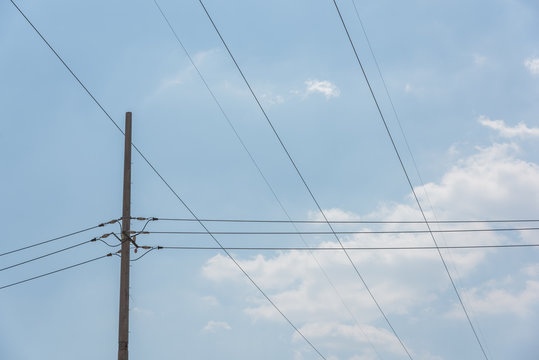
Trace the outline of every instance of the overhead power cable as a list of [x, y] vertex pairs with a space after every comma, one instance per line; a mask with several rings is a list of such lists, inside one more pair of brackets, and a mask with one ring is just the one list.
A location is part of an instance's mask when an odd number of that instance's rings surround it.
[[89, 240], [70, 246], [48, 253], [28, 260], [21, 262], [2, 268], [0, 268], [0, 272], [6, 270], [26, 264], [31, 262], [51, 256], [71, 249], [93, 242], [100, 241], [110, 247], [116, 247], [121, 244], [115, 245], [111, 245], [104, 241], [103, 239], [114, 233], [109, 233], [98, 237], [95, 237]]
[[[253, 223], [295, 223], [322, 224], [326, 224], [327, 222], [323, 220], [290, 220], [268, 219], [200, 219], [201, 221], [206, 222]], [[497, 219], [493, 220], [444, 220], [428, 221], [432, 224], [448, 224], [471, 223], [520, 223], [539, 222], [539, 219], [509, 219], [505, 220], [501, 219]], [[327, 220], [331, 223], [338, 224], [424, 224], [424, 220]], [[160, 217], [158, 218], [151, 218], [156, 221], [167, 221], [190, 222], [196, 221], [195, 219], [183, 218], [166, 218]]]
[[12, 4], [25, 19], [28, 23], [40, 37], [54, 54], [58, 59], [71, 74], [74, 78], [96, 104], [108, 118], [112, 121], [115, 126], [121, 133], [125, 135], [121, 128], [112, 118], [99, 102], [87, 88], [56, 51], [45, 38], [13, 0], [9, 0]]
[[[396, 154], [409, 186], [413, 194], [420, 211], [434, 243], [436, 247], [439, 247], [422, 207], [414, 188], [392, 135], [373, 90], [369, 80], [349, 32], [336, 0], [332, 0], [353, 51], [362, 73], [370, 92], [393, 148]], [[489, 360], [481, 341], [472, 322], [468, 312], [456, 286], [455, 282], [449, 270], [445, 260], [440, 250], [438, 248], [438, 253], [444, 268], [449, 278], [455, 293], [464, 312], [471, 329], [485, 359]]]
[[[302, 182], [325, 220], [332, 231], [334, 231], [326, 216], [295, 162], [263, 107], [257, 96], [254, 92], [251, 86], [229, 48], [204, 4], [202, 0], [198, 0], [216, 32], [234, 63], [236, 67], [261, 111], [291, 163], [295, 169]], [[335, 237], [355, 271], [358, 277], [364, 286], [388, 325], [410, 359], [414, 360], [400, 337], [397, 333], [366, 282], [344, 247], [336, 234], [334, 234]]]
[[[218, 235], [295, 235], [299, 234], [304, 235], [330, 235], [334, 234], [345, 235], [357, 235], [380, 234], [419, 234], [440, 233], [459, 233], [482, 232], [496, 232], [519, 231], [535, 231], [539, 230], [539, 227], [532, 227], [528, 228], [504, 228], [482, 229], [459, 229], [427, 230], [388, 230], [372, 231], [368, 230], [362, 231], [301, 231], [297, 232], [283, 231], [212, 231], [213, 234]], [[195, 235], [207, 235], [207, 232], [201, 231], [147, 231], [143, 234], [172, 234]]]
[[[353, 5], [354, 11], [358, 20], [372, 57], [383, 86], [391, 107], [394, 116], [405, 143], [405, 145], [412, 161], [412, 164], [415, 170], [425, 196], [428, 205], [429, 205], [435, 221], [428, 221], [432, 224], [438, 220], [424, 182], [410, 145], [399, 116], [381, 69], [365, 27], [360, 15], [355, 0], [351, 0]], [[455, 266], [454, 269], [457, 273], [456, 281], [459, 282], [458, 270]], [[481, 333], [481, 327], [477, 324], [479, 332]], [[488, 352], [488, 344], [485, 343], [487, 352]], [[448, 256], [452, 257], [450, 252]], [[442, 234], [442, 240], [444, 239]]]
[[2, 268], [0, 268], [0, 272], [6, 270], [25, 264], [41, 259], [46, 257], [66, 251], [75, 248], [89, 243], [95, 241], [93, 238], [92, 240], [88, 240], [68, 247], [52, 252], [48, 253], [44, 255], [40, 256], [12, 265]]
[[36, 243], [23, 247], [13, 250], [2, 253], [0, 253], [0, 257], [3, 256], [14, 253], [31, 248], [41, 245], [49, 243], [62, 239], [82, 233], [101, 227], [104, 227], [105, 225], [114, 223], [118, 221], [119, 220], [113, 220], [111, 221], [87, 228], [77, 231], [64, 235], [60, 236], [47, 240]]
[[99, 260], [113, 255], [112, 253], [108, 253], [108, 254], [98, 257], [85, 261], [72, 265], [62, 268], [46, 273], [36, 276], [19, 281], [5, 285], [0, 287], [0, 291], [1, 290], [17, 285], [30, 281], [47, 276], [63, 271], [73, 268]]
[[[315, 251], [341, 251], [341, 247], [311, 247], [307, 248], [303, 247], [226, 247], [227, 250], [234, 251]], [[440, 249], [478, 249], [501, 248], [522, 248], [539, 247], [539, 244], [499, 244], [495, 245], [473, 245], [451, 246], [439, 246]], [[350, 251], [369, 251], [392, 250], [435, 250], [438, 248], [434, 246], [402, 246], [394, 247], [390, 246], [382, 247], [362, 247], [346, 246], [345, 248]], [[217, 247], [191, 246], [159, 246], [154, 249], [167, 249], [190, 250], [221, 250]]]
[[[281, 209], [297, 232], [299, 230], [294, 222], [293, 224], [291, 217], [259, 165], [241, 137], [239, 133], [225, 111], [196, 64], [189, 53], [163, 10], [157, 1], [153, 0], [155, 5], [171, 31], [177, 42], [182, 49], [217, 106], [226, 121], [234, 133], [236, 138], [249, 157], [251, 161]], [[367, 333], [364, 331], [362, 326], [345, 302], [344, 299], [314, 254], [315, 253], [309, 253], [317, 264], [320, 270], [349, 314], [355, 322], [379, 358], [381, 357], [377, 349]], [[308, 244], [301, 234], [298, 234], [302, 242], [308, 247]], [[145, 254], [136, 259], [137, 260], [143, 257]]]
[[[235, 259], [221, 244], [203, 223], [199, 219], [191, 209], [170, 185], [141, 151], [138, 148], [134, 143], [130, 143], [136, 151], [178, 200], [199, 223], [233, 262], [259, 291], [281, 315], [321, 358], [326, 359], [321, 353], [305, 336], [280, 309], [259, 286]], [[120, 132], [125, 136], [124, 132], [116, 122], [112, 118], [95, 97], [91, 93], [49, 43], [17, 5], [13, 0], [10, 1], [46, 44], [92, 99]], [[111, 256], [114, 254], [110, 254], [106, 256]], [[95, 259], [90, 261], [98, 260], [98, 258]], [[26, 282], [33, 279], [25, 280]], [[13, 286], [13, 284], [7, 286]]]

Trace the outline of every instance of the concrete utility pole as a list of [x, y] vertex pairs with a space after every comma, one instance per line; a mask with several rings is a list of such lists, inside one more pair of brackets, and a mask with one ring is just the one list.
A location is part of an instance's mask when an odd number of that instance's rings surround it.
[[124, 159], [123, 199], [122, 225], [121, 266], [120, 291], [119, 308], [119, 315], [118, 360], [128, 360], [128, 343], [129, 321], [129, 290], [130, 252], [131, 243], [130, 234], [130, 220], [131, 190], [131, 165], [132, 113], [127, 111], [125, 121], [125, 136]]

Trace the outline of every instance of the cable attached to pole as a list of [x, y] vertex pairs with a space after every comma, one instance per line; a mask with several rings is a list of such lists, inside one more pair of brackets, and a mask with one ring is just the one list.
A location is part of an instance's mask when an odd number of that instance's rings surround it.
[[63, 271], [80, 266], [86, 264], [102, 259], [106, 257], [110, 257], [114, 254], [110, 253], [109, 253], [108, 254], [98, 257], [85, 261], [72, 265], [52, 271], [47, 273], [36, 276], [19, 281], [6, 285], [0, 287], [0, 291], [1, 290], [17, 285], [30, 281], [38, 279], [47, 276]]

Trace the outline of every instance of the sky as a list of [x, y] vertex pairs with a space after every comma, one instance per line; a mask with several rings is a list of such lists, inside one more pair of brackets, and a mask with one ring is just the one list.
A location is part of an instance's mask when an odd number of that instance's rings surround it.
[[[539, 6], [536, 1], [498, 0], [461, 1], [415, 0], [405, 2], [341, 0], [337, 3], [427, 220], [539, 219]], [[224, 112], [226, 119], [153, 1], [20, 1], [16, 3], [116, 123], [123, 128], [125, 112], [133, 112], [133, 142], [178, 195], [202, 219], [287, 219], [322, 220], [322, 215], [303, 184], [198, 1], [157, 1]], [[203, 1], [263, 108], [328, 219], [335, 220], [419, 221], [423, 219], [332, 1], [230, 1]], [[2, 234], [0, 254], [117, 219], [122, 211], [123, 135], [8, 0], [0, 2], [0, 211]], [[131, 263], [129, 358], [134, 359], [321, 359], [221, 250], [160, 249]], [[235, 260], [309, 341], [328, 360], [409, 359], [342, 250], [230, 250]], [[120, 258], [112, 256], [0, 290], [0, 359], [91, 359], [116, 357]], [[349, 255], [413, 360], [479, 359], [484, 357], [436, 250], [350, 250]], [[536, 359], [539, 348], [536, 338], [539, 318], [539, 250], [525, 247], [440, 250], [488, 359]], [[88, 240], [120, 229], [115, 223], [0, 257], [0, 287], [114, 252], [119, 248]], [[136, 217], [194, 218], [139, 154], [132, 154], [132, 215]], [[339, 247], [333, 234], [216, 235], [224, 247]], [[216, 247], [210, 235], [153, 234], [157, 231], [205, 231], [197, 222], [151, 221], [136, 241], [140, 245]], [[440, 246], [535, 244], [537, 231], [433, 233]], [[429, 233], [401, 234], [339, 234], [342, 245], [349, 247], [434, 246]], [[291, 224], [252, 224], [204, 222], [211, 232], [295, 232]], [[425, 224], [362, 224], [335, 224], [336, 231], [373, 231], [426, 230]], [[537, 226], [533, 224], [431, 224], [433, 230]], [[327, 224], [297, 224], [301, 231], [329, 232]], [[79, 246], [11, 268], [6, 267], [75, 245]], [[131, 228], [140, 231], [146, 222], [133, 219]], [[119, 243], [112, 235], [102, 240], [113, 246]], [[145, 253], [131, 251], [132, 260]]]

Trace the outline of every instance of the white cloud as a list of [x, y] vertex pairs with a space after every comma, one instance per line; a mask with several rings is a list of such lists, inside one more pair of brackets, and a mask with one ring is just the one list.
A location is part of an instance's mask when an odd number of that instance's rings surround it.
[[479, 123], [484, 126], [498, 131], [499, 135], [503, 137], [510, 138], [520, 138], [539, 137], [539, 128], [530, 128], [522, 122], [513, 127], [507, 126], [503, 120], [491, 120], [487, 117], [482, 115], [478, 119]]
[[529, 58], [524, 61], [524, 64], [531, 74], [535, 75], [539, 75], [539, 58], [535, 57], [537, 58]]
[[536, 264], [531, 264], [526, 266], [521, 269], [521, 271], [529, 277], [535, 277], [539, 276], [539, 263], [534, 263]]
[[[190, 62], [185, 67], [181, 69], [175, 74], [164, 79], [161, 85], [161, 90], [178, 85], [182, 84], [195, 73], [195, 69]], [[219, 51], [218, 49], [210, 49], [208, 50], [202, 51], [195, 53], [192, 57], [193, 61], [198, 68], [211, 57]]]
[[301, 352], [297, 350], [295, 350], [294, 353], [294, 360], [304, 360], [304, 358]]
[[305, 98], [311, 94], [316, 93], [322, 94], [328, 99], [334, 97], [340, 97], [340, 91], [338, 87], [329, 81], [308, 80], [304, 82], [306, 86], [305, 93]]
[[232, 329], [231, 328], [230, 325], [226, 322], [222, 322], [210, 320], [203, 329], [203, 331], [208, 332], [212, 332], [212, 333], [220, 330], [224, 330], [228, 331]]
[[[489, 314], [493, 315], [500, 314], [513, 314], [521, 317], [525, 317], [535, 312], [539, 301], [539, 281], [527, 280], [524, 288], [519, 292], [506, 289], [503, 283], [489, 282], [480, 286], [464, 291], [463, 295], [467, 300], [467, 305], [477, 314]], [[455, 317], [459, 318], [465, 316], [459, 307], [448, 314], [451, 317]]]
[[151, 317], [155, 316], [155, 313], [153, 311], [135, 306], [132, 310], [134, 313], [139, 314], [143, 316]]
[[[469, 219], [525, 217], [539, 211], [539, 165], [518, 159], [519, 147], [510, 143], [477, 148], [475, 153], [457, 161], [439, 180], [416, 188], [421, 201], [426, 204], [425, 189], [439, 219]], [[313, 337], [333, 350], [341, 346], [337, 339], [344, 338], [341, 344], [366, 341], [360, 329], [343, 307], [340, 300], [321, 274], [317, 264], [308, 252], [290, 251], [237, 259], [240, 263], [285, 314], [294, 320], [309, 339]], [[456, 298], [436, 251], [402, 251], [350, 251], [351, 257], [389, 318], [399, 317], [411, 319], [429, 309], [440, 317], [454, 309], [444, 300]], [[381, 321], [381, 316], [342, 251], [315, 252], [318, 261], [332, 280], [351, 312], [358, 316], [374, 344], [392, 352], [403, 351], [395, 345], [391, 335], [373, 325]], [[511, 313], [523, 316], [539, 305], [539, 281], [529, 279], [518, 284], [491, 282], [475, 287], [462, 290], [471, 309], [484, 315]], [[329, 219], [369, 219], [420, 220], [421, 216], [411, 196], [406, 202], [382, 204], [371, 213], [360, 216], [352, 212], [336, 208], [324, 210]], [[348, 247], [432, 245], [432, 241], [427, 234], [379, 234], [342, 236], [341, 241]], [[471, 274], [477, 274], [480, 267], [497, 250], [454, 250], [450, 252], [444, 251], [446, 261], [455, 279], [468, 279]], [[202, 272], [208, 278], [218, 282], [245, 281], [242, 275], [227, 258], [219, 254], [207, 261]], [[244, 304], [245, 313], [255, 319], [281, 321], [279, 314], [261, 296], [246, 300]], [[505, 240], [508, 235], [500, 233], [474, 233], [473, 244], [495, 244]], [[459, 234], [436, 235], [439, 243], [470, 244], [470, 237]], [[402, 225], [362, 226], [358, 230], [390, 229], [403, 228]], [[319, 247], [338, 247], [335, 241], [318, 241]], [[536, 265], [530, 265], [521, 271], [530, 274], [538, 272]], [[421, 353], [417, 358], [438, 359], [436, 355]], [[431, 209], [425, 205], [427, 218], [434, 219]], [[310, 218], [319, 219], [319, 214], [312, 212]]]
[[347, 360], [373, 360], [378, 359], [378, 356], [373, 352], [369, 352], [367, 353], [360, 355], [362, 356], [356, 355], [355, 355]]
[[[379, 329], [373, 326], [365, 325], [361, 329], [356, 325], [349, 325], [330, 321], [326, 322], [313, 322], [303, 326], [300, 330], [304, 336], [318, 343], [323, 343], [326, 347], [335, 348], [351, 346], [357, 346], [357, 342], [366, 344], [370, 341], [373, 345], [379, 345], [396, 354], [400, 354], [404, 351], [397, 339], [388, 331], [384, 329]], [[294, 337], [294, 341], [301, 341], [301, 336], [295, 332]]]
[[263, 104], [269, 106], [285, 103], [285, 98], [282, 96], [277, 94], [277, 95], [270, 92], [266, 93], [261, 94], [260, 98]]
[[428, 192], [430, 200], [434, 208], [439, 210], [437, 215], [441, 218], [462, 218], [475, 219], [484, 218], [486, 213], [492, 218], [506, 218], [525, 217], [539, 211], [539, 168], [537, 164], [524, 161], [515, 157], [519, 150], [515, 144], [495, 144], [486, 148], [478, 148], [476, 153], [460, 161], [444, 175], [439, 183], [429, 183], [422, 187], [417, 187], [417, 192], [423, 202], [425, 202], [424, 189]]
[[[345, 211], [341, 209], [337, 208], [332, 208], [330, 209], [324, 209], [324, 214], [328, 220], [341, 220], [345, 221], [352, 220], [360, 220], [360, 216], [349, 211]], [[317, 221], [322, 221], [325, 219], [319, 211], [310, 211], [308, 215], [309, 219]]]

